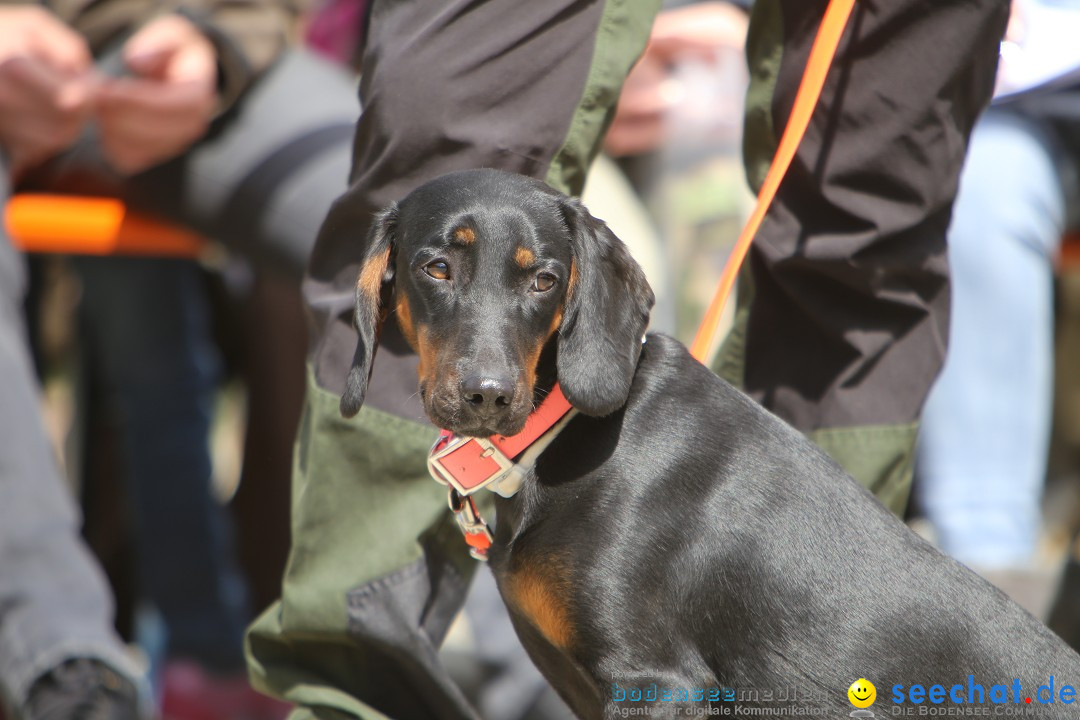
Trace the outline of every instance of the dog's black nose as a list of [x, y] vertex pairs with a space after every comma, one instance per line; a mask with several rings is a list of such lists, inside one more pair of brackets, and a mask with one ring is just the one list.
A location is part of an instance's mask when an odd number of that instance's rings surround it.
[[498, 412], [508, 407], [513, 399], [515, 391], [515, 385], [510, 379], [479, 376], [472, 376], [464, 379], [461, 384], [461, 390], [464, 401], [477, 410], [487, 413]]

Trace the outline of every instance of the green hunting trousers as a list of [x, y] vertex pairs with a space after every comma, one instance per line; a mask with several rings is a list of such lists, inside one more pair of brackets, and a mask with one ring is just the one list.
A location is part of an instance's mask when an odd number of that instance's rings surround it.
[[392, 322], [384, 325], [364, 408], [350, 421], [339, 416], [338, 401], [357, 339], [350, 323], [360, 243], [373, 213], [427, 180], [451, 170], [495, 166], [540, 178], [564, 192], [578, 194], [614, 107], [623, 79], [645, 44], [659, 0], [374, 0], [360, 81], [363, 114], [357, 130], [350, 190], [333, 206], [317, 241], [303, 291], [316, 326], [305, 413], [300, 427], [294, 467], [292, 527], [293, 544], [280, 599], [257, 620], [247, 636], [251, 673], [256, 687], [297, 704], [292, 718], [476, 718], [436, 658], [436, 650], [463, 601], [473, 567], [447, 504], [446, 491], [428, 477], [425, 460], [437, 432], [424, 420], [417, 396], [417, 363]]

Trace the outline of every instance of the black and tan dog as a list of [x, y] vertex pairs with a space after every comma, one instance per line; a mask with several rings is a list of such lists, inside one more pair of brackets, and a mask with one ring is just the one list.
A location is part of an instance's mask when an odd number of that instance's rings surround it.
[[1034, 707], [1039, 717], [1080, 717], [1080, 701], [1068, 692], [1080, 684], [1080, 657], [1004, 595], [921, 540], [809, 441], [693, 360], [684, 347], [661, 334], [642, 339], [652, 301], [651, 289], [621, 242], [580, 204], [535, 180], [493, 171], [467, 171], [431, 181], [379, 215], [368, 237], [355, 312], [360, 337], [341, 412], [353, 415], [363, 402], [380, 320], [391, 309], [420, 358], [420, 393], [434, 424], [467, 436], [513, 435], [556, 380], [579, 413], [543, 454], [517, 496], [498, 500], [496, 536], [490, 563], [517, 630], [535, 663], [581, 718], [622, 717], [630, 707], [718, 713], [738, 705], [815, 707], [831, 717], [852, 712], [847, 690], [860, 677], [877, 685], [877, 714], [918, 713], [918, 705], [965, 713], [982, 704], [989, 714]]

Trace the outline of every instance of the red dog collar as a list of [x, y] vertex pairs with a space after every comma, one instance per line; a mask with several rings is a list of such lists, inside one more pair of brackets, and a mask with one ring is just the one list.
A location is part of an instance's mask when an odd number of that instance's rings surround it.
[[436, 481], [449, 487], [449, 503], [470, 547], [470, 553], [475, 559], [485, 560], [492, 541], [491, 529], [477, 511], [472, 495], [485, 487], [505, 497], [512, 497], [520, 488], [522, 482], [540, 454], [575, 414], [557, 383], [538, 408], [531, 413], [522, 432], [510, 437], [497, 435], [489, 438], [462, 437], [443, 429], [428, 457], [429, 472]]

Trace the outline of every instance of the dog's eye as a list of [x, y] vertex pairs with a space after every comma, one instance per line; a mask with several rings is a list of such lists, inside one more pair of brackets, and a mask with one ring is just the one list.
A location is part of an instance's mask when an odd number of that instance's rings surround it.
[[557, 281], [556, 277], [550, 273], [543, 272], [537, 275], [533, 282], [532, 289], [538, 292], [547, 292], [553, 288]]
[[444, 261], [439, 260], [430, 263], [423, 267], [424, 272], [434, 279], [441, 280], [446, 280], [450, 278], [450, 270], [448, 264]]

